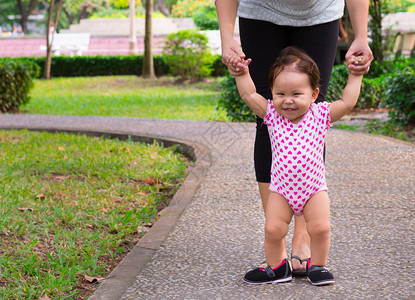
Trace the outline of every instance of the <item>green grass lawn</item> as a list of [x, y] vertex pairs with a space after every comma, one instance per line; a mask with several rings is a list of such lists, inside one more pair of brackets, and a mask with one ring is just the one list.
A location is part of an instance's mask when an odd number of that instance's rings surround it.
[[70, 134], [56, 134], [22, 131], [0, 131], [0, 267], [0, 299], [39, 299], [43, 294], [53, 299], [80, 299], [89, 294], [96, 288], [96, 284], [90, 284], [85, 276], [104, 277], [136, 243], [143, 234], [142, 227], [156, 216], [158, 209], [163, 208], [182, 182], [188, 162], [172, 151], [157, 145], [147, 145], [126, 141], [110, 140]]
[[[53, 134], [23, 131], [0, 131], [0, 201], [0, 299], [39, 299], [43, 294], [53, 299], [83, 299], [93, 292], [97, 285], [86, 280], [90, 277], [105, 277], [139, 240], [147, 223], [154, 221], [159, 210], [164, 207], [182, 182], [189, 162], [169, 149], [165, 149], [157, 145], [145, 145], [126, 141], [110, 140], [67, 134]], [[109, 77], [58, 78], [50, 80], [36, 80], [29, 103], [21, 108], [21, 112], [30, 114], [116, 116], [127, 117], [196, 120], [227, 120], [225, 113], [216, 111], [216, 105], [220, 94], [219, 79], [213, 79], [200, 83], [178, 83], [167, 77], [154, 80], [146, 80], [133, 76], [115, 76]]]
[[147, 80], [134, 76], [108, 76], [103, 77], [56, 78], [51, 80], [35, 80], [34, 87], [31, 92], [31, 100], [27, 105], [20, 107], [23, 112], [33, 114], [70, 115], [86, 116], [84, 115], [129, 117], [163, 119], [202, 120], [214, 120], [227, 121], [226, 112], [217, 112], [216, 107], [220, 92], [219, 79], [211, 79], [207, 82], [197, 83], [176, 83], [173, 79], [165, 77], [154, 80]]

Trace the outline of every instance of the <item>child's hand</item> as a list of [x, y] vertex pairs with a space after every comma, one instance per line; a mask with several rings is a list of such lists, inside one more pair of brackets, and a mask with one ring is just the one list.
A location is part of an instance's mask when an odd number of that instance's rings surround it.
[[[235, 67], [237, 67], [238, 63], [243, 63], [244, 59], [244, 57], [241, 57], [236, 50], [232, 46], [230, 50], [226, 55], [226, 61], [230, 64]], [[242, 65], [241, 67], [243, 67]]]
[[355, 64], [360, 64], [361, 61], [362, 63], [363, 57], [364, 56], [352, 56], [352, 63]]
[[235, 49], [231, 48], [225, 56], [226, 65], [228, 66], [229, 71], [232, 76], [237, 76], [243, 74], [248, 67], [251, 61], [251, 59], [246, 59], [246, 60], [238, 54], [238, 53]]
[[351, 74], [353, 73], [352, 65], [360, 65], [362, 62], [364, 58], [362, 55], [356, 56], [354, 55], [350, 57], [349, 62], [347, 65], [350, 75]]

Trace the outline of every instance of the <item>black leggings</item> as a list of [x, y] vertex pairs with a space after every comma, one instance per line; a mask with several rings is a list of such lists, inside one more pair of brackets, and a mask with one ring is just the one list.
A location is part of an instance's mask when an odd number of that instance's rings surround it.
[[[306, 27], [300, 27], [280, 26], [269, 22], [242, 18], [239, 18], [240, 37], [243, 50], [247, 57], [252, 59], [250, 66], [250, 73], [256, 87], [258, 93], [262, 95], [267, 99], [271, 99], [272, 95], [268, 81], [268, 76], [270, 68], [283, 49], [289, 46], [295, 46], [302, 49], [315, 60], [320, 70], [320, 92], [316, 102], [324, 101], [335, 57], [339, 32], [339, 24], [338, 20], [323, 24]], [[272, 160], [271, 147], [267, 127], [261, 118], [257, 117], [257, 127], [254, 151], [254, 161], [257, 182], [270, 183], [270, 176]]]

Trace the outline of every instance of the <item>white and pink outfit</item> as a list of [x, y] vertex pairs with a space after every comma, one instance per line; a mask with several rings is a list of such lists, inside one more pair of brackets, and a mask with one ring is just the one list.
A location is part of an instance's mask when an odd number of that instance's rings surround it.
[[272, 154], [272, 162], [270, 190], [279, 194], [285, 198], [292, 209], [295, 215], [302, 215], [305, 204], [316, 193], [323, 190], [327, 190], [323, 157], [324, 142], [326, 137], [326, 133], [331, 126], [330, 122], [329, 103], [325, 102], [315, 104], [314, 102], [299, 122], [295, 124], [283, 116], [277, 113], [273, 105], [272, 100], [268, 100], [267, 113], [264, 118], [264, 122], [268, 127], [271, 142]]

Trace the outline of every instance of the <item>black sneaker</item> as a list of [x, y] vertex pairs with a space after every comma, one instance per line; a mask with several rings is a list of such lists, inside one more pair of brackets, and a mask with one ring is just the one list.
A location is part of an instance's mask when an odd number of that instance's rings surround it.
[[315, 265], [311, 266], [311, 267], [307, 266], [307, 278], [309, 282], [313, 285], [319, 286], [320, 285], [325, 285], [330, 284], [335, 282], [333, 275], [329, 272], [327, 268], [323, 266], [313, 266]]
[[273, 270], [269, 265], [265, 268], [257, 268], [247, 272], [243, 279], [246, 283], [251, 284], [257, 284], [278, 283], [292, 281], [291, 270], [288, 262], [285, 258], [282, 263], [277, 267]]

